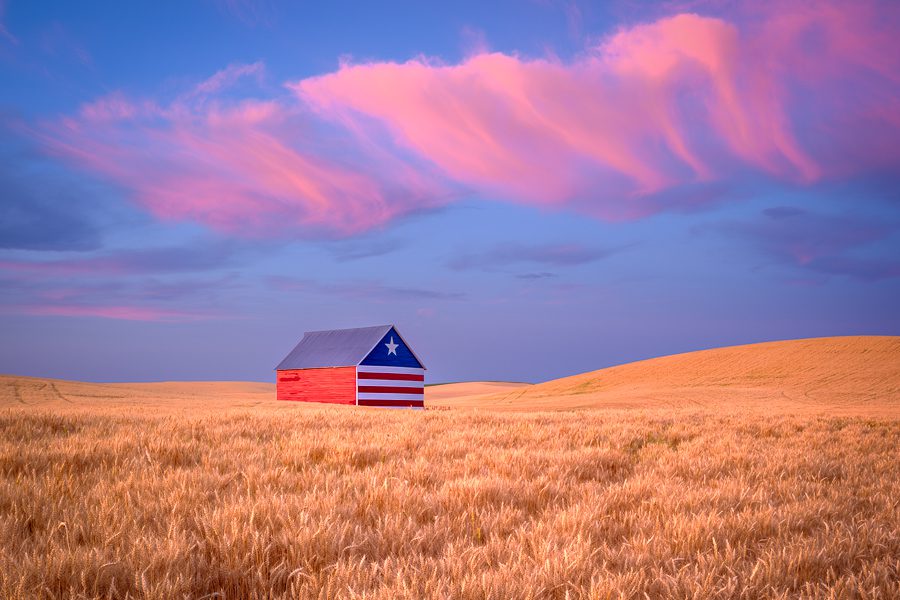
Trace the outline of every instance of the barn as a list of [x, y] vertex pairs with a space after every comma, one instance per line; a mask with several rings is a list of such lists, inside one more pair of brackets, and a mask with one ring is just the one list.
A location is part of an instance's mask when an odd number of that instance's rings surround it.
[[424, 407], [424, 366], [393, 324], [372, 327], [306, 332], [301, 340], [276, 368], [277, 400], [329, 403], [364, 406], [399, 407]]

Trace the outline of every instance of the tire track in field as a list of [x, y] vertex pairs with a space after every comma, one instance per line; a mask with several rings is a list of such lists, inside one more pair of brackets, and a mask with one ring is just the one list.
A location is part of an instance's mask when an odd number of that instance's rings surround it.
[[56, 397], [65, 402], [70, 404], [74, 404], [74, 402], [61, 393], [57, 387], [55, 383], [51, 382], [49, 385], [51, 390]]
[[12, 381], [11, 385], [12, 385], [14, 397], [17, 402], [28, 405], [30, 403], [26, 402], [22, 396], [20, 388], [18, 383]]

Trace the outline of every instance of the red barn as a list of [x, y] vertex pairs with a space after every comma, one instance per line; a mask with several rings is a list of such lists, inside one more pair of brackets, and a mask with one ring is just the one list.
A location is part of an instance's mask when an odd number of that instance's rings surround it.
[[302, 339], [277, 367], [277, 399], [368, 406], [399, 407], [424, 407], [424, 366], [392, 324], [374, 327], [306, 332]]

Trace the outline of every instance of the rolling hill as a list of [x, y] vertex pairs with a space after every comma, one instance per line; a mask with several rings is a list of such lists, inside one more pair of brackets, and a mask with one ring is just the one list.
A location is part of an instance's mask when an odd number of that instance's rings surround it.
[[835, 414], [900, 415], [900, 336], [849, 336], [779, 341], [704, 350], [634, 362], [494, 394], [433, 399], [432, 406], [505, 410], [566, 410], [595, 408], [614, 409], [642, 409], [669, 408], [770, 411], [774, 412], [819, 411]]
[[[469, 382], [427, 386], [426, 405], [431, 408], [536, 411], [602, 409], [672, 409], [771, 412], [795, 412], [849, 415], [881, 415], [900, 416], [900, 336], [852, 336], [779, 341], [690, 352], [625, 364], [533, 385], [507, 382]], [[0, 375], [0, 408], [67, 409], [118, 408], [156, 410], [238, 409], [259, 408], [293, 409], [318, 406], [275, 402], [274, 384], [253, 382], [92, 383]]]

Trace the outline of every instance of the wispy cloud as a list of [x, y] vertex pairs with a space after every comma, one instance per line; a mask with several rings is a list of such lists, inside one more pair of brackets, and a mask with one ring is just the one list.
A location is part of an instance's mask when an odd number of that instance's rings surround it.
[[374, 240], [357, 239], [335, 241], [326, 246], [338, 262], [346, 262], [386, 255], [394, 252], [404, 247], [404, 242], [397, 239], [378, 239]]
[[118, 91], [83, 106], [77, 116], [43, 124], [32, 132], [50, 152], [122, 185], [138, 203], [162, 220], [193, 220], [219, 231], [243, 237], [295, 237], [298, 232], [309, 236], [345, 236], [375, 228], [399, 216], [440, 204], [447, 190], [425, 170], [412, 167], [407, 161], [382, 149], [363, 146], [348, 137], [347, 132], [313, 120], [294, 102], [229, 97], [227, 88], [239, 81], [259, 76], [261, 64], [231, 66], [168, 103], [131, 99]]
[[76, 317], [100, 317], [114, 319], [152, 321], [180, 321], [227, 317], [231, 314], [221, 303], [222, 291], [242, 285], [230, 277], [180, 277], [176, 279], [136, 278], [112, 278], [102, 272], [90, 277], [75, 274], [50, 276], [46, 273], [21, 273], [6, 271], [0, 283], [7, 292], [0, 300], [0, 313]]
[[102, 245], [105, 227], [115, 220], [136, 222], [146, 219], [127, 206], [123, 207], [120, 199], [82, 174], [73, 173], [50, 160], [41, 158], [35, 147], [17, 135], [16, 128], [4, 122], [0, 115], [0, 250], [69, 251], [87, 252], [98, 249]]
[[275, 21], [277, 12], [272, 3], [268, 0], [214, 0], [221, 10], [248, 26], [253, 27], [260, 25], [270, 27]]
[[39, 191], [36, 187], [8, 176], [4, 165], [0, 165], [0, 193], [4, 194], [0, 207], [0, 249], [51, 250], [63, 250], [84, 251], [98, 249], [101, 244], [102, 233], [99, 227], [74, 200], [75, 193], [54, 182], [47, 181], [41, 182]]
[[411, 300], [461, 300], [465, 298], [465, 294], [461, 293], [409, 287], [388, 285], [375, 281], [360, 281], [341, 283], [328, 283], [305, 279], [280, 276], [272, 276], [267, 279], [268, 286], [281, 291], [302, 292], [308, 292], [354, 299], [364, 299], [380, 301]]
[[892, 278], [900, 277], [900, 260], [892, 257], [876, 257], [824, 256], [812, 261], [806, 266], [823, 274], [848, 276], [859, 280], [872, 282]]
[[59, 253], [16, 253], [0, 258], [0, 286], [5, 292], [0, 299], [0, 312], [11, 314], [105, 317], [115, 319], [148, 320], [191, 320], [224, 317], [233, 314], [234, 292], [244, 287], [235, 268], [245, 260], [250, 250], [231, 241], [196, 239], [186, 244], [151, 248], [119, 248], [73, 253], [58, 259]]
[[200, 272], [220, 268], [233, 264], [238, 254], [237, 248], [232, 244], [221, 242], [208, 242], [189, 245], [154, 248], [130, 249], [120, 249], [98, 253], [87, 257], [45, 260], [0, 260], [0, 270], [9, 272], [30, 273], [39, 273], [45, 276], [89, 275], [96, 276], [122, 276], [165, 273]]
[[17, 307], [16, 313], [41, 316], [78, 317], [90, 317], [120, 320], [165, 322], [184, 321], [211, 318], [208, 313], [198, 313], [177, 309], [166, 309], [149, 307], [106, 305], [91, 305], [87, 306], [67, 305], [37, 304]]
[[198, 84], [193, 90], [192, 95], [207, 96], [218, 92], [233, 85], [238, 81], [243, 78], [252, 76], [259, 81], [264, 77], [265, 71], [265, 67], [263, 63], [259, 61], [251, 64], [246, 64], [238, 63], [230, 65]]
[[[336, 72], [289, 82], [281, 93], [260, 89], [254, 94], [230, 94], [233, 85], [261, 80], [263, 64], [233, 64], [170, 101], [114, 93], [84, 106], [79, 114], [43, 124], [36, 133], [49, 150], [122, 186], [142, 206], [161, 219], [195, 221], [232, 235], [262, 237], [346, 237], [384, 226], [400, 216], [439, 207], [464, 194], [580, 212], [608, 220], [633, 219], [665, 211], [690, 209], [721, 196], [728, 183], [750, 175], [798, 185], [900, 166], [900, 103], [900, 60], [895, 41], [900, 32], [900, 3], [864, 2], [772, 3], [756, 10], [718, 9], [715, 16], [683, 13], [620, 29], [568, 60], [481, 51], [454, 65], [432, 58], [342, 65]], [[249, 10], [262, 5], [226, 2], [228, 10]]]
[[[520, 264], [536, 264], [560, 267], [576, 266], [604, 259], [621, 250], [621, 248], [613, 248], [591, 247], [575, 243], [565, 243], [532, 245], [517, 243], [507, 243], [498, 245], [485, 251], [466, 253], [456, 257], [448, 262], [448, 267], [457, 270], [463, 270], [477, 268], [487, 269]], [[543, 276], [552, 275], [543, 272]]]
[[[832, 170], [859, 169], [883, 160], [896, 164], [900, 154], [894, 141], [897, 127], [898, 60], [894, 47], [900, 12], [895, 4], [823, 3], [814, 6], [777, 4], [771, 11], [740, 22], [685, 13], [621, 30], [574, 60], [530, 59], [499, 53], [479, 54], [455, 66], [421, 58], [402, 63], [345, 64], [338, 72], [296, 82], [290, 87], [325, 118], [352, 122], [357, 129], [386, 127], [393, 139], [439, 167], [448, 176], [485, 194], [533, 204], [574, 207], [608, 219], [631, 218], [681, 206], [676, 195], [655, 203], [652, 197], [683, 185], [724, 180], [745, 169], [801, 184], [832, 175]], [[860, 83], [872, 94], [863, 98], [848, 93], [848, 80]], [[879, 152], [855, 153], [876, 137]], [[835, 121], [842, 123], [839, 132], [822, 126]]]
[[842, 275], [864, 281], [873, 281], [900, 276], [900, 257], [875, 254], [867, 250], [874, 244], [888, 239], [900, 229], [896, 223], [879, 222], [851, 215], [830, 215], [813, 213], [793, 206], [767, 208], [754, 220], [721, 224], [715, 228], [730, 236], [737, 236], [750, 242], [769, 260], [826, 275]]
[[18, 39], [10, 32], [6, 25], [5, 15], [7, 4], [7, 0], [0, 0], [0, 38], [3, 38], [5, 41], [14, 45], [18, 45], [19, 43]]
[[39, 45], [42, 51], [47, 55], [76, 61], [84, 66], [92, 67], [94, 62], [91, 54], [83, 42], [74, 36], [68, 28], [58, 21], [54, 21], [42, 31], [39, 40]]

